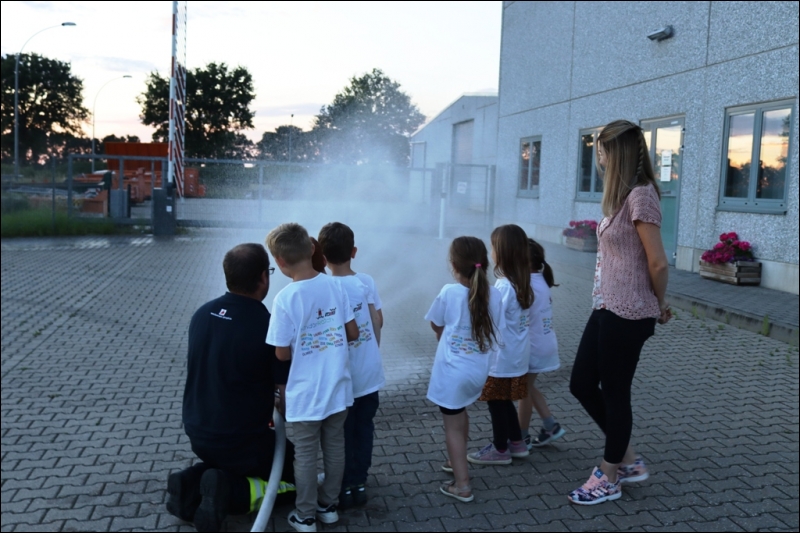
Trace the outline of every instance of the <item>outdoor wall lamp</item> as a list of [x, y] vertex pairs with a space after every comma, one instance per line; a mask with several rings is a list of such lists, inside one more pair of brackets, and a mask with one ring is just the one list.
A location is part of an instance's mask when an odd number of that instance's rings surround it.
[[648, 39], [655, 41], [661, 41], [669, 38], [673, 36], [674, 31], [672, 25], [667, 25], [667, 26], [657, 29], [647, 35]]

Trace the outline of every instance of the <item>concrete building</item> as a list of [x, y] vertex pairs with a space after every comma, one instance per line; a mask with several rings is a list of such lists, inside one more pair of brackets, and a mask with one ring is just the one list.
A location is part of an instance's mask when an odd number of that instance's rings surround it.
[[494, 165], [496, 161], [498, 98], [496, 94], [464, 94], [447, 107], [417, 131], [411, 138], [412, 160], [411, 168], [434, 168], [436, 164], [446, 163], [463, 164]]
[[662, 180], [663, 239], [670, 259], [678, 269], [697, 270], [700, 254], [714, 245], [721, 233], [734, 231], [754, 245], [758, 259], [763, 263], [762, 286], [798, 294], [798, 55], [798, 2], [504, 2], [496, 153], [495, 224], [518, 223], [540, 240], [558, 242], [569, 220], [602, 218], [599, 202], [603, 183], [595, 177], [594, 144], [599, 127], [621, 117], [639, 123], [646, 131], [657, 178]]

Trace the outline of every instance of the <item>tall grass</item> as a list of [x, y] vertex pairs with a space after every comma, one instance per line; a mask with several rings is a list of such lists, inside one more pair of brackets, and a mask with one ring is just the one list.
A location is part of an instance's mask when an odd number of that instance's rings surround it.
[[111, 220], [103, 219], [69, 218], [65, 212], [55, 212], [55, 224], [53, 224], [53, 217], [50, 209], [33, 209], [0, 214], [1, 237], [6, 238], [15, 237], [60, 236], [103, 235], [130, 233], [130, 229], [126, 227], [118, 227]]

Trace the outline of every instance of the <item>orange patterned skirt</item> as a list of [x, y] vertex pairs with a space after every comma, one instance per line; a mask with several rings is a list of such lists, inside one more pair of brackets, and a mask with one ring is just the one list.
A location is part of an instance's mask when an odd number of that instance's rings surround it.
[[528, 397], [528, 378], [527, 374], [519, 377], [509, 378], [498, 378], [489, 376], [483, 388], [482, 393], [478, 400], [481, 401], [510, 400], [514, 401], [523, 399]]

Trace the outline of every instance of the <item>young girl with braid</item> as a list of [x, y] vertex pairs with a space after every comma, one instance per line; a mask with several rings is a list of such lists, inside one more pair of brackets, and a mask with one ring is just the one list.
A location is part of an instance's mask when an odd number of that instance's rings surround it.
[[466, 408], [478, 399], [488, 375], [491, 355], [496, 348], [498, 330], [502, 319], [501, 298], [499, 291], [490, 285], [487, 278], [488, 260], [486, 247], [480, 239], [473, 237], [458, 237], [452, 242], [449, 253], [449, 260], [456, 283], [445, 285], [434, 301], [424, 319], [429, 320], [439, 342], [431, 374], [427, 398], [438, 406], [443, 414], [446, 444], [449, 460], [441, 469], [454, 474], [454, 481], [441, 485], [440, 492], [447, 496], [463, 502], [471, 502], [474, 498], [469, 481], [467, 458], [467, 445], [469, 426]]
[[494, 274], [498, 278], [495, 285], [502, 297], [503, 320], [500, 332], [502, 343], [497, 351], [493, 354], [489, 376], [479, 400], [487, 402], [491, 420], [493, 437], [492, 442], [480, 450], [467, 456], [469, 462], [484, 465], [500, 465], [511, 464], [513, 457], [527, 457], [529, 452], [523, 438], [514, 401], [528, 397], [528, 377], [530, 350], [529, 332], [530, 328], [530, 309], [535, 300], [530, 281], [530, 260], [528, 252], [528, 240], [523, 228], [510, 224], [495, 228], [491, 235], [492, 253], [495, 265]]
[[672, 317], [664, 295], [668, 279], [667, 261], [660, 233], [661, 218], [660, 195], [641, 128], [629, 121], [617, 120], [604, 127], [597, 139], [597, 164], [605, 168], [602, 207], [605, 217], [597, 229], [599, 244], [594, 284], [592, 312], [582, 336], [572, 370], [570, 390], [605, 434], [604, 458], [584, 485], [571, 492], [567, 498], [574, 504], [592, 505], [621, 498], [621, 484], [642, 481], [649, 477], [646, 466], [630, 445], [632, 426], [631, 387], [641, 350], [646, 340], [653, 335], [656, 322], [664, 324]]

